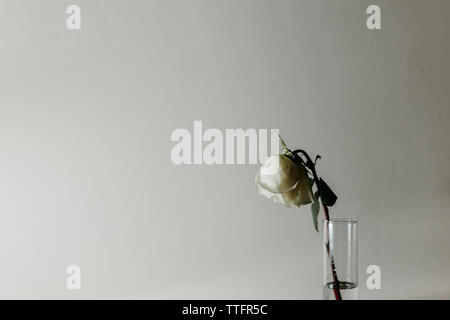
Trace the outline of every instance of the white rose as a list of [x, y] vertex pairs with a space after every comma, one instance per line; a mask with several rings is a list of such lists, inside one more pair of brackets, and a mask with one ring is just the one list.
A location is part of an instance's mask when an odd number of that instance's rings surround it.
[[296, 164], [286, 156], [282, 155], [276, 155], [269, 158], [263, 166], [259, 170], [255, 178], [259, 193], [276, 202], [284, 204], [290, 207], [298, 207], [312, 202], [313, 196], [310, 188], [306, 169], [301, 165]]

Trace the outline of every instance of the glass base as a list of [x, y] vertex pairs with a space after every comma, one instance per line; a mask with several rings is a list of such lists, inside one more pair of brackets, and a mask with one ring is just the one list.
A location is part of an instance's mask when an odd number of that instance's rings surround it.
[[[340, 291], [342, 299], [343, 300], [358, 300], [358, 287], [355, 283], [347, 282], [339, 282]], [[323, 288], [323, 296], [324, 300], [336, 300], [334, 292], [334, 283], [332, 282], [328, 282]]]

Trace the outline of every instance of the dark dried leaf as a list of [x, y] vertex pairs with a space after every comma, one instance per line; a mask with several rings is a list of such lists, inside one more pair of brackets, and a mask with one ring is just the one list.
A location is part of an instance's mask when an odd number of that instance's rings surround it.
[[320, 193], [320, 197], [322, 201], [323, 204], [327, 206], [332, 206], [336, 203], [337, 197], [336, 195], [330, 188], [322, 178], [320, 178], [318, 182], [318, 189]]

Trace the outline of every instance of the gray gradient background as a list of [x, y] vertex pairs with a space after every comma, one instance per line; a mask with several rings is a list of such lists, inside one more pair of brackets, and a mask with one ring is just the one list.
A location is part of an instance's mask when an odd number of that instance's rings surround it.
[[[340, 196], [331, 214], [336, 217], [354, 217], [360, 220], [360, 297], [368, 299], [388, 298], [450, 298], [450, 150], [449, 146], [450, 94], [450, 1], [343, 1], [206, 0], [152, 1], [0, 1], [0, 298], [237, 298], [272, 299], [321, 298], [322, 267], [321, 238], [313, 229], [309, 208], [288, 209], [259, 196], [253, 181], [258, 165], [212, 166], [174, 166], [170, 159], [172, 130], [182, 127], [192, 130], [194, 120], [202, 120], [205, 128], [278, 128], [289, 144], [323, 156], [318, 169]], [[71, 3], [82, 6], [82, 31], [67, 31], [65, 8]], [[382, 290], [369, 291], [365, 287], [365, 268], [374, 263], [382, 268]], [[76, 263], [82, 267], [82, 291], [66, 290], [66, 266]], [[365, 26], [367, 5], [380, 4], [382, 11], [382, 31], [369, 31]]]

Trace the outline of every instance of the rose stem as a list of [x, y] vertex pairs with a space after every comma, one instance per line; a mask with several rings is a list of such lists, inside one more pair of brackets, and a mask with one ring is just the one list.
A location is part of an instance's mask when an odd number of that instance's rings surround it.
[[[336, 300], [342, 300], [340, 289], [339, 281], [337, 275], [333, 257], [331, 254], [329, 244], [329, 233], [328, 224], [326, 224], [326, 228], [327, 238], [326, 248], [330, 263], [332, 276], [333, 280], [333, 285], [334, 283], [333, 289]], [[306, 159], [305, 165], [310, 169], [313, 175], [314, 180], [316, 184], [317, 188], [319, 188], [319, 180], [315, 169], [315, 165], [312, 161], [308, 154], [303, 150], [299, 149], [292, 152], [292, 154], [296, 155], [300, 153], [304, 155]], [[327, 206], [322, 203], [324, 209], [325, 219], [327, 221], [329, 221], [329, 211]], [[302, 162], [304, 161], [299, 157]], [[319, 192], [320, 195], [320, 189]]]
[[[332, 256], [330, 252], [329, 243], [329, 235], [328, 224], [326, 224], [327, 239], [326, 246], [327, 253], [330, 261], [331, 266], [331, 270], [333, 279], [334, 287], [333, 289], [336, 300], [342, 300], [342, 296], [341, 295], [339, 281], [337, 275], [333, 257]], [[328, 208], [327, 206], [322, 204], [324, 209], [325, 214], [325, 218], [328, 223], [329, 220], [329, 215]]]

